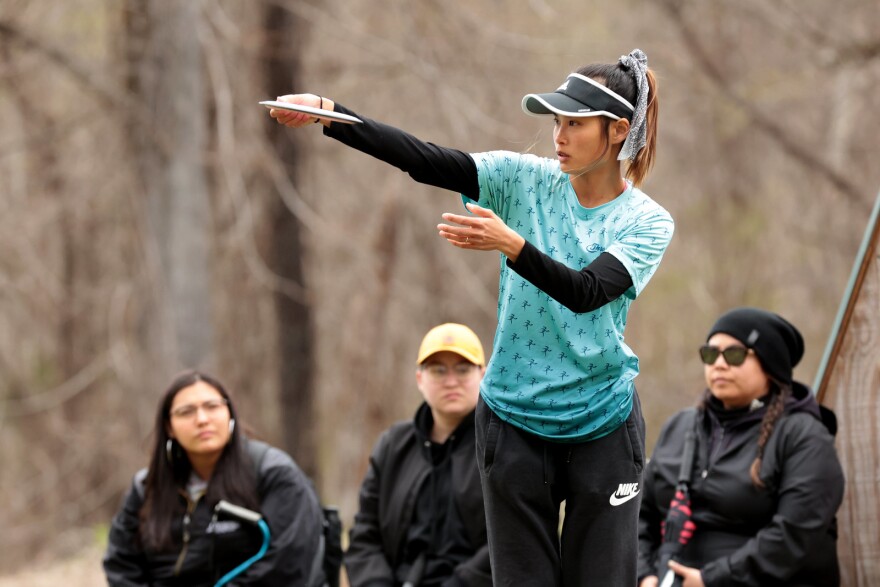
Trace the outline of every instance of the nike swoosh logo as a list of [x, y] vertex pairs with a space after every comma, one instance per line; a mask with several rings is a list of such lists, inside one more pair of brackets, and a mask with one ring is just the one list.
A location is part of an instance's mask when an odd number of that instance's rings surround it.
[[616, 494], [612, 494], [610, 497], [609, 502], [611, 506], [618, 506], [630, 500], [639, 495], [640, 491], [637, 491], [626, 496], [618, 498]]

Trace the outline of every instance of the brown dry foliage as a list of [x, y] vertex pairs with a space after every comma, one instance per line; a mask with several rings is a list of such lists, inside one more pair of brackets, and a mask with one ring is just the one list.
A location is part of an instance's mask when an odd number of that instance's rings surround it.
[[[613, 60], [637, 46], [646, 51], [662, 87], [658, 163], [644, 188], [676, 218], [676, 236], [657, 275], [631, 313], [627, 340], [642, 359], [639, 385], [652, 441], [665, 417], [694, 399], [703, 384], [695, 350], [715, 316], [732, 305], [757, 304], [780, 312], [804, 330], [808, 351], [796, 374], [809, 383], [818, 366], [880, 179], [876, 158], [880, 113], [875, 104], [880, 84], [876, 5], [855, 0], [783, 2], [599, 2], [588, 13], [574, 0], [536, 0], [513, 7], [493, 0], [468, 2], [383, 0], [236, 2], [200, 2], [185, 30], [199, 41], [204, 102], [188, 104], [187, 115], [204, 121], [206, 134], [197, 161], [180, 169], [204, 181], [206, 212], [191, 228], [208, 264], [184, 255], [162, 236], [174, 217], [154, 215], [140, 148], [152, 139], [175, 147], [173, 137], [154, 136], [149, 110], [132, 101], [125, 71], [122, 2], [9, 0], [0, 5], [0, 338], [0, 527], [0, 569], [12, 570], [41, 552], [66, 555], [84, 544], [70, 535], [108, 521], [136, 468], [143, 466], [156, 399], [183, 361], [183, 343], [200, 345], [201, 363], [231, 387], [251, 425], [271, 442], [283, 443], [285, 425], [279, 404], [278, 294], [307, 303], [312, 318], [315, 413], [308, 431], [315, 444], [316, 480], [324, 501], [340, 504], [345, 521], [351, 521], [369, 449], [380, 429], [411, 414], [419, 399], [413, 384], [415, 348], [426, 329], [447, 319], [471, 324], [488, 347], [494, 330], [498, 257], [453, 250], [434, 234], [440, 213], [460, 208], [457, 196], [416, 184], [404, 175], [321, 136], [318, 126], [297, 133], [297, 174], [293, 180], [267, 139], [265, 111], [255, 103], [265, 98], [262, 10], [280, 6], [296, 19], [301, 67], [289, 90], [321, 93], [368, 116], [405, 128], [424, 139], [470, 151], [505, 149], [550, 154], [550, 127], [518, 111], [523, 93], [550, 90], [584, 62]], [[269, 237], [280, 208], [300, 221], [305, 275], [301, 284], [278, 275], [271, 262]], [[162, 264], [164, 254], [202, 273], [202, 321], [180, 314]]]

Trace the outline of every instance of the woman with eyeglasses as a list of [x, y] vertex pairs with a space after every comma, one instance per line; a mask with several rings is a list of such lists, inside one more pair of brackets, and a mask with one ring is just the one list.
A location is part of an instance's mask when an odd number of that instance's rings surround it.
[[203, 373], [192, 371], [181, 374], [173, 381], [159, 403], [155, 421], [154, 442], [149, 467], [138, 472], [118, 514], [113, 519], [103, 566], [110, 587], [211, 587], [223, 576], [260, 551], [264, 537], [257, 526], [215, 515], [215, 507], [220, 500], [261, 513], [270, 530], [271, 539], [266, 553], [234, 580], [236, 586], [285, 587], [292, 585], [323, 586], [322, 510], [311, 482], [285, 452], [246, 438], [237, 424], [235, 406], [221, 382]]
[[[685, 587], [746, 586], [795, 586], [836, 587], [839, 583], [835, 516], [843, 496], [844, 478], [833, 443], [837, 424], [832, 412], [817, 403], [808, 387], [792, 379], [792, 371], [803, 355], [804, 345], [800, 332], [781, 316], [761, 309], [745, 307], [725, 312], [710, 329], [706, 344], [700, 348], [707, 388], [698, 407], [679, 412], [664, 425], [645, 473], [640, 519], [639, 587], [673, 584]], [[689, 480], [690, 520], [693, 525], [669, 569], [657, 567], [670, 507], [681, 508], [674, 500], [681, 472]], [[692, 432], [696, 440], [692, 467], [680, 472], [687, 435]], [[662, 582], [670, 569], [669, 582]]]

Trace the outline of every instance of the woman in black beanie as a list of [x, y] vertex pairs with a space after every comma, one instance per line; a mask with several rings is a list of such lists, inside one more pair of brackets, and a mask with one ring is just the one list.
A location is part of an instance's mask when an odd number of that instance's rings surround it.
[[[707, 386], [700, 406], [677, 413], [664, 426], [645, 472], [640, 517], [639, 587], [656, 587], [672, 569], [676, 584], [684, 587], [745, 586], [812, 586], [835, 587], [839, 585], [835, 515], [843, 496], [844, 478], [832, 441], [836, 427], [833, 413], [818, 405], [809, 388], [792, 379], [792, 371], [804, 354], [803, 338], [795, 327], [777, 314], [756, 308], [737, 308], [722, 315], [710, 329], [706, 344], [699, 348]], [[658, 568], [663, 536], [671, 505], [674, 515], [691, 517], [686, 531], [676, 545], [677, 554], [667, 568]], [[696, 439], [692, 466], [681, 468], [687, 433]], [[682, 477], [689, 490], [689, 505], [673, 499]]]

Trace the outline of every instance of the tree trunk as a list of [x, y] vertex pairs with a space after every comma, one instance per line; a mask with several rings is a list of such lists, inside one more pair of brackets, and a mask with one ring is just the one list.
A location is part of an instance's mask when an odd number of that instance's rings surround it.
[[[278, 321], [280, 401], [284, 449], [291, 453], [306, 473], [314, 478], [317, 472], [315, 437], [316, 431], [314, 397], [314, 351], [312, 311], [309, 300], [278, 288], [274, 294]], [[263, 68], [268, 96], [272, 98], [291, 92], [299, 73], [298, 48], [302, 26], [290, 12], [274, 4], [267, 4], [265, 11], [265, 38], [263, 50]], [[281, 279], [304, 286], [302, 229], [299, 219], [286, 207], [280, 195], [272, 188], [273, 199], [270, 208], [270, 255], [273, 270]], [[267, 118], [267, 132], [272, 146], [292, 183], [296, 185], [298, 147], [292, 139], [290, 131]]]
[[129, 88], [133, 97], [133, 107], [143, 109], [151, 123], [152, 136], [132, 132], [131, 140], [146, 198], [150, 232], [158, 261], [156, 274], [158, 300], [155, 314], [149, 322], [156, 328], [165, 360], [164, 370], [182, 367], [206, 367], [213, 364], [210, 261], [210, 209], [205, 167], [202, 158], [207, 139], [207, 99], [203, 76], [203, 60], [198, 34], [201, 13], [199, 3], [129, 0], [125, 6], [126, 48]]

